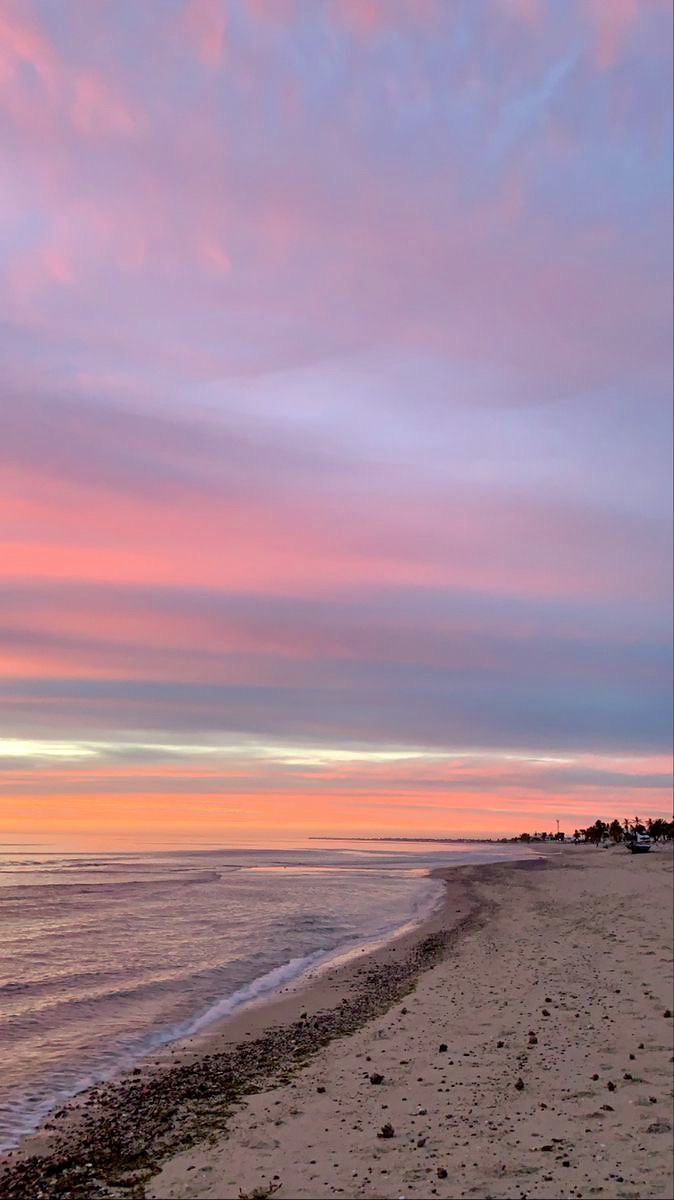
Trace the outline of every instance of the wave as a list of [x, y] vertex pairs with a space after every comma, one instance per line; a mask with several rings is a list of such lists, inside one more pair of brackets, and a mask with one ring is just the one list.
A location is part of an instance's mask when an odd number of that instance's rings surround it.
[[130, 893], [177, 887], [181, 887], [214, 882], [221, 878], [221, 872], [214, 870], [205, 870], [185, 876], [168, 876], [146, 880], [141, 879], [118, 882], [91, 881], [69, 882], [47, 882], [43, 884], [16, 884], [0, 888], [0, 904], [6, 905], [11, 901], [23, 901], [35, 899], [42, 901], [51, 897], [57, 898], [84, 895], [104, 898], [123, 897]]
[[[4, 1126], [1, 1149], [7, 1149], [40, 1124], [50, 1110], [88, 1088], [119, 1075], [161, 1047], [196, 1035], [211, 1025], [231, 1017], [245, 1007], [269, 1000], [284, 987], [317, 970], [324, 970], [416, 927], [432, 913], [444, 897], [444, 886], [437, 881], [428, 880], [428, 886], [415, 894], [406, 921], [370, 931], [366, 938], [355, 934], [345, 937], [346, 929], [342, 922], [313, 911], [302, 915], [298, 921], [307, 933], [313, 932], [324, 945], [307, 953], [299, 953], [272, 967], [255, 953], [247, 957], [248, 969], [255, 970], [255, 958], [259, 975], [175, 1022], [138, 1031], [120, 1042], [117, 1038], [105, 1048], [99, 1042], [95, 1062], [91, 1058], [65, 1064], [41, 1084], [35, 1079], [29, 1092], [14, 1093], [10, 1110], [5, 1106], [0, 1107], [0, 1126]], [[100, 984], [128, 983], [120, 991], [136, 1007], [139, 997], [175, 988], [180, 972], [172, 971], [170, 976], [134, 981], [115, 979], [116, 971], [112, 970], [106, 979], [97, 978]], [[187, 878], [86, 885], [85, 892], [114, 889], [113, 895], [168, 884], [208, 883], [219, 877], [219, 872], [210, 870], [192, 874]], [[54, 1007], [62, 1007], [72, 1015], [97, 1008], [97, 996], [61, 996]], [[51, 886], [62, 898], [84, 888], [80, 884], [51, 884], [10, 890], [44, 898]], [[95, 980], [87, 978], [88, 972], [74, 973], [66, 980], [70, 986], [81, 983], [85, 988]], [[53, 1016], [53, 1006], [46, 1002], [33, 1011], [33, 1020], [44, 1020], [48, 1011]], [[8, 1021], [15, 1028], [22, 1023], [17, 1014]], [[211, 975], [211, 995], [218, 990], [216, 979]], [[183, 983], [197, 976], [185, 974]], [[276, 940], [276, 954], [281, 947]]]
[[329, 952], [320, 949], [312, 954], [296, 958], [269, 971], [209, 1007], [198, 1015], [165, 1028], [147, 1032], [129, 1043], [125, 1048], [114, 1055], [114, 1062], [80, 1074], [51, 1091], [48, 1096], [36, 1097], [34, 1086], [29, 1096], [15, 1099], [10, 1108], [0, 1107], [0, 1116], [6, 1131], [4, 1140], [0, 1143], [0, 1153], [14, 1148], [24, 1136], [34, 1131], [53, 1109], [93, 1086], [107, 1081], [130, 1068], [153, 1051], [171, 1043], [188, 1037], [220, 1019], [224, 1019], [245, 1006], [272, 994], [307, 970]]
[[[382, 927], [370, 933], [366, 939], [356, 934], [345, 938], [342, 931], [331, 926], [330, 934], [341, 936], [341, 941], [292, 958], [264, 972], [227, 995], [210, 1004], [199, 1013], [176, 1023], [147, 1033], [128, 1043], [128, 1050], [138, 1058], [159, 1046], [183, 1039], [257, 1001], [275, 993], [286, 983], [296, 980], [317, 965], [329, 966], [336, 960], [342, 960], [380, 944], [418, 926], [435, 912], [444, 898], [444, 885], [434, 882], [434, 887], [424, 896], [416, 899], [408, 918], [402, 923]], [[173, 972], [163, 978], [145, 979], [115, 992], [114, 998], [137, 999], [173, 990], [177, 983], [196, 979], [194, 972]], [[62, 1000], [48, 1007], [87, 1005], [110, 998], [108, 993], [99, 997], [83, 997], [79, 1000]], [[253, 955], [249, 961], [253, 961], [257, 955]]]

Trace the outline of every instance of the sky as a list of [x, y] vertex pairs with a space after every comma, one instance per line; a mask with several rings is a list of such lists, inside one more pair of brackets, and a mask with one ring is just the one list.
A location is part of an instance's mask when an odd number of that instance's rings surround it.
[[200, 844], [317, 834], [500, 835], [585, 824], [599, 816], [671, 815], [672, 6], [668, 0], [100, 0], [0, 0], [0, 840], [47, 835]]

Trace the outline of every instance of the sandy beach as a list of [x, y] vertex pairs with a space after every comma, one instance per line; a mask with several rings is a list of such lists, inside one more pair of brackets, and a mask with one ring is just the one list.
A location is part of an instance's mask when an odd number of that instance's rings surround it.
[[185, 1046], [175, 1047], [132, 1076], [86, 1094], [10, 1158], [0, 1188], [4, 1198], [141, 1195], [150, 1200], [226, 1200], [274, 1194], [281, 1200], [420, 1197], [632, 1197], [644, 1200], [672, 1195], [672, 852], [666, 847], [643, 856], [582, 846], [549, 849], [543, 862], [452, 869], [445, 906], [425, 928], [281, 997], [277, 1002], [252, 1009]]

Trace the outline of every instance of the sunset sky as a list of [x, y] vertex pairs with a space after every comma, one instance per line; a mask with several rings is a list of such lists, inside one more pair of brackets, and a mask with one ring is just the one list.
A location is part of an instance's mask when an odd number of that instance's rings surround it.
[[51, 836], [203, 844], [316, 834], [508, 834], [617, 816], [671, 815], [671, 140], [672, 4], [658, 0], [0, 0], [0, 660], [0, 841]]

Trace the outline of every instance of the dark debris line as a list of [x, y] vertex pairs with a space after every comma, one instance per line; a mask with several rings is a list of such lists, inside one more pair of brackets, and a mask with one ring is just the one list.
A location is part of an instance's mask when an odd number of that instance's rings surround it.
[[287, 1026], [273, 1028], [254, 1041], [149, 1074], [131, 1075], [93, 1090], [74, 1129], [55, 1135], [47, 1154], [19, 1158], [0, 1169], [0, 1197], [4, 1200], [97, 1200], [123, 1196], [136, 1200], [144, 1198], [144, 1184], [156, 1174], [165, 1158], [224, 1131], [233, 1106], [245, 1096], [285, 1081], [330, 1040], [348, 1035], [382, 1013], [412, 990], [417, 976], [444, 958], [467, 931], [483, 926], [493, 906], [471, 894], [471, 913], [450, 929], [432, 933], [414, 945], [405, 957], [369, 970], [354, 996], [345, 998], [332, 1010], [323, 1011]]

